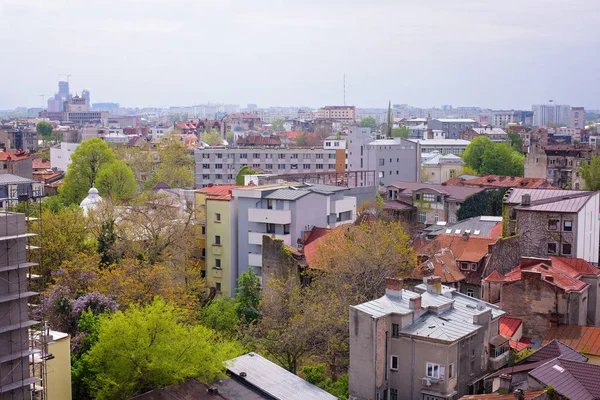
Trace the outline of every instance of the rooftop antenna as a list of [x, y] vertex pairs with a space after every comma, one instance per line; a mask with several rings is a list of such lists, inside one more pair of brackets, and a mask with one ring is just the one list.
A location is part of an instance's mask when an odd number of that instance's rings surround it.
[[343, 74], [343, 105], [346, 106], [346, 85], [345, 74]]

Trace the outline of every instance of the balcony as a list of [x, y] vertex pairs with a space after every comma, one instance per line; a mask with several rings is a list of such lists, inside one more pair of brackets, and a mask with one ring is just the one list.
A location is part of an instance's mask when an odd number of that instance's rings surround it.
[[291, 235], [289, 234], [281, 235], [283, 234], [274, 234], [255, 232], [249, 232], [249, 244], [262, 245], [262, 239], [263, 235], [267, 235], [274, 239], [278, 239], [283, 240], [286, 245], [290, 246], [291, 244]]
[[252, 208], [248, 210], [248, 221], [251, 222], [263, 223], [284, 224], [291, 224], [291, 210], [284, 210], [262, 209]]
[[355, 209], [356, 205], [356, 199], [352, 197], [344, 197], [343, 199], [332, 201], [332, 205], [331, 212], [334, 213], [338, 214], [347, 211], [351, 211]]
[[248, 258], [248, 263], [250, 266], [257, 267], [262, 267], [262, 254], [253, 253], [249, 253]]

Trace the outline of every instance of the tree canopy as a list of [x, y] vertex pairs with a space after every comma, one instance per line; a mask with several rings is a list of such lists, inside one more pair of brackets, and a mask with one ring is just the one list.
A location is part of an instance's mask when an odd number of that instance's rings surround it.
[[89, 384], [96, 399], [129, 399], [135, 394], [177, 383], [193, 378], [203, 382], [211, 382], [217, 378], [224, 377], [223, 362], [240, 354], [240, 348], [233, 342], [221, 339], [214, 331], [201, 325], [189, 325], [182, 322], [183, 318], [181, 311], [170, 305], [160, 298], [156, 298], [150, 305], [144, 307], [133, 306], [124, 312], [118, 311], [100, 325], [97, 341], [84, 357], [90, 368], [94, 373], [93, 378]]
[[525, 157], [506, 142], [494, 143], [486, 136], [478, 136], [468, 145], [462, 156], [467, 167], [471, 168], [480, 175], [489, 174], [512, 176], [523, 176], [524, 170]]
[[244, 165], [237, 174], [236, 177], [236, 185], [240, 186], [244, 186], [245, 175], [252, 175], [257, 173], [257, 172], [249, 168], [248, 166]]
[[44, 121], [40, 121], [36, 126], [36, 130], [41, 139], [45, 139], [49, 138], [52, 133], [53, 129], [53, 126], [48, 122]]
[[392, 130], [392, 137], [400, 137], [398, 138], [408, 139], [409, 137], [409, 128], [404, 125], [401, 126], [393, 129]]
[[100, 195], [104, 197], [109, 197], [113, 200], [121, 200], [128, 199], [137, 194], [137, 186], [133, 171], [123, 161], [114, 161], [113, 163], [107, 164], [101, 168], [97, 176], [97, 183], [96, 185]]
[[284, 132], [285, 130], [284, 124], [285, 120], [282, 118], [278, 118], [280, 119], [276, 119], [271, 122], [272, 127], [275, 132]]
[[367, 127], [372, 129], [373, 130], [377, 129], [377, 121], [372, 117], [366, 117], [362, 119], [361, 118], [360, 125], [362, 127]]
[[600, 156], [596, 155], [591, 158], [590, 162], [583, 162], [578, 170], [578, 172], [584, 180], [584, 188], [587, 190], [593, 190], [595, 191], [600, 190]]
[[194, 172], [195, 162], [193, 156], [190, 151], [186, 149], [184, 144], [180, 140], [169, 138], [164, 141], [158, 152], [160, 158], [160, 162], [156, 167], [156, 171], [153, 178], [153, 182], [164, 182], [168, 185], [174, 188], [179, 188], [188, 189], [193, 187], [194, 181]]
[[101, 138], [95, 138], [83, 141], [71, 155], [71, 162], [68, 167], [67, 171], [63, 184], [59, 187], [59, 192], [66, 204], [79, 204], [87, 195], [90, 188], [96, 183], [98, 175], [102, 167], [115, 161], [115, 154]]
[[210, 146], [216, 146], [221, 145], [223, 141], [221, 137], [221, 135], [217, 130], [213, 128], [203, 133], [202, 138], [203, 141]]

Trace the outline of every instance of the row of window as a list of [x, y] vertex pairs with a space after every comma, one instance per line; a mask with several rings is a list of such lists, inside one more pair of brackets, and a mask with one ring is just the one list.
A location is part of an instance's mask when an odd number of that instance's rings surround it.
[[[418, 215], [418, 222], [421, 223], [426, 223], [427, 221], [427, 213], [425, 212], [419, 212]], [[456, 215], [452, 214], [451, 214], [449, 220], [450, 218], [450, 223], [456, 223], [457, 221]], [[435, 212], [434, 217], [434, 223], [437, 223], [439, 220], [439, 214]]]
[[[560, 223], [558, 219], [549, 219], [548, 224], [548, 230], [557, 231], [559, 228]], [[572, 232], [573, 225], [572, 224], [572, 220], [563, 220], [563, 225], [562, 230], [566, 232]]]
[[[289, 169], [298, 169], [300, 164], [289, 164]], [[326, 164], [316, 164], [313, 166], [317, 169], [323, 169]], [[277, 164], [278, 169], [286, 169], [288, 165], [284, 164]], [[273, 169], [274, 164], [265, 164], [263, 168], [269, 169]], [[214, 169], [224, 169], [222, 164], [214, 164]], [[302, 169], [311, 169], [311, 164], [302, 164]], [[210, 164], [202, 164], [202, 169], [209, 169], [211, 168]], [[252, 164], [251, 166], [254, 168], [262, 168], [262, 164]], [[234, 165], [228, 164], [226, 169], [236, 169]], [[329, 169], [335, 169], [335, 164], [327, 164]]]
[[[556, 243], [548, 243], [548, 255], [556, 255], [559, 247], [560, 246]], [[563, 243], [562, 246], [562, 250], [561, 255], [571, 255], [572, 253], [572, 245], [568, 243]]]
[[[300, 155], [297, 153], [278, 153], [277, 156], [278, 159], [286, 159], [286, 155], [289, 155], [291, 159], [299, 159]], [[266, 153], [268, 154], [263, 154], [265, 159], [271, 159], [275, 158], [273, 153]], [[238, 159], [248, 159], [248, 153], [240, 153]], [[257, 159], [261, 159], [261, 153], [253, 153], [251, 158]], [[325, 158], [323, 153], [318, 153], [314, 155], [316, 159], [321, 159]], [[302, 155], [302, 159], [311, 159], [312, 154], [307, 153]], [[202, 159], [210, 159], [210, 153], [202, 153]], [[229, 153], [226, 158], [231, 159], [235, 159], [235, 154]], [[214, 155], [218, 159], [224, 158], [222, 153], [218, 153]], [[327, 155], [329, 159], [333, 159], [337, 156], [332, 153]]]

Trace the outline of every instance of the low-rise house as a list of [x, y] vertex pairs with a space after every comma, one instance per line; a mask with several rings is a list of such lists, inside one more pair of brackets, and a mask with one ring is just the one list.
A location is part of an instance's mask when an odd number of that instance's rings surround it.
[[472, 127], [465, 130], [460, 133], [460, 139], [467, 140], [471, 141], [477, 137], [482, 136], [488, 137], [492, 142], [510, 142], [507, 132], [500, 128], [493, 127], [488, 125], [484, 127]]
[[600, 221], [598, 217], [598, 211], [600, 207], [600, 193], [587, 191], [523, 189], [515, 188], [506, 193], [504, 199], [505, 217], [503, 223], [503, 237], [515, 236], [519, 246], [519, 251], [515, 252], [522, 256], [540, 257], [557, 256], [580, 258], [592, 263], [597, 263], [600, 238]]
[[600, 365], [600, 327], [583, 326], [575, 325], [553, 325], [543, 339], [542, 346], [554, 340], [558, 340], [571, 348], [589, 358], [588, 362], [592, 364]]
[[[454, 288], [459, 292], [471, 297], [481, 298], [481, 282], [484, 271], [489, 258], [489, 247], [496, 242], [500, 231], [499, 226], [490, 232], [488, 237], [481, 237], [472, 232], [455, 230], [450, 233], [445, 233], [428, 242], [424, 246], [415, 248], [415, 252], [422, 263], [417, 267], [411, 277], [410, 282], [418, 282], [431, 275], [439, 276], [444, 284]], [[418, 245], [419, 241], [415, 241], [414, 245]]]
[[44, 183], [11, 174], [0, 174], [0, 209], [4, 209], [10, 206], [14, 206], [19, 202], [19, 198], [23, 197], [31, 199], [39, 199], [45, 196]]
[[499, 333], [499, 320], [505, 313], [497, 307], [459, 293], [454, 289], [442, 285], [439, 277], [432, 276], [414, 292], [403, 289], [403, 281], [399, 279], [386, 279], [386, 294], [378, 299], [350, 307], [350, 355], [349, 380], [350, 399], [356, 400], [379, 399], [450, 399], [469, 393], [483, 393], [483, 379], [490, 370], [506, 364], [509, 355], [508, 342]]
[[523, 333], [530, 337], [542, 337], [546, 335], [553, 324], [566, 325], [583, 325], [600, 326], [600, 269], [582, 259], [562, 257], [553, 257], [546, 259], [524, 257], [518, 265], [505, 275], [495, 271], [484, 279], [483, 290], [483, 299], [500, 305], [509, 315], [523, 320]]
[[587, 400], [597, 400], [600, 396], [600, 365], [584, 363], [558, 357], [538, 367], [529, 373], [530, 378], [537, 382], [539, 387], [552, 387], [556, 394], [568, 399]]
[[539, 390], [535, 391], [515, 391], [512, 393], [507, 394], [493, 393], [489, 394], [469, 395], [461, 397], [459, 400], [548, 400], [549, 398], [546, 390]]
[[519, 352], [525, 349], [530, 347], [531, 342], [530, 338], [523, 336], [523, 324], [521, 319], [505, 316], [500, 319], [500, 334], [510, 340], [509, 344], [514, 351]]
[[503, 188], [507, 187], [533, 189], [558, 189], [550, 184], [546, 178], [529, 178], [495, 175], [486, 175], [481, 177], [471, 176], [462, 176], [447, 180], [445, 184], [449, 186], [482, 187], [480, 188]]
[[458, 222], [457, 214], [461, 204], [470, 196], [485, 189], [480, 188], [460, 187], [454, 186], [447, 186], [440, 184], [433, 184], [414, 182], [408, 182], [396, 181], [386, 187], [386, 194], [387, 200], [392, 201], [398, 200], [406, 204], [414, 205], [418, 210], [417, 219], [417, 223], [428, 224], [433, 224], [439, 221], [448, 221], [452, 223]]
[[432, 153], [423, 153], [421, 156], [421, 181], [425, 183], [441, 183], [462, 174], [464, 166], [464, 160], [459, 156], [452, 154], [443, 155], [438, 152]]
[[32, 154], [21, 151], [14, 152], [0, 152], [0, 174], [11, 174], [20, 176], [28, 179], [32, 179], [33, 173], [32, 161], [33, 159]]
[[530, 379], [529, 373], [539, 367], [557, 358], [583, 363], [587, 362], [587, 358], [568, 346], [554, 339], [516, 364], [499, 370], [486, 377], [486, 385], [488, 391], [495, 392], [502, 391], [506, 393], [510, 393], [516, 390], [537, 390], [544, 387], [535, 382]]

